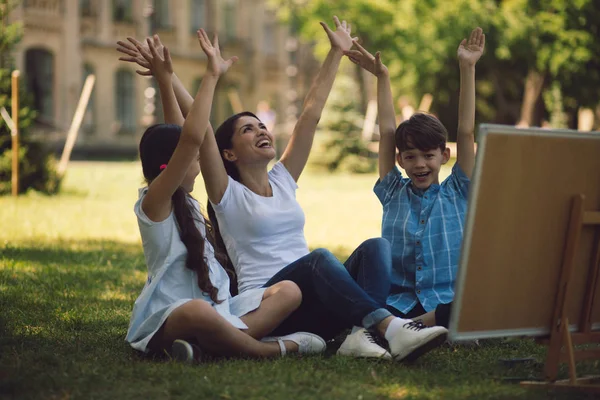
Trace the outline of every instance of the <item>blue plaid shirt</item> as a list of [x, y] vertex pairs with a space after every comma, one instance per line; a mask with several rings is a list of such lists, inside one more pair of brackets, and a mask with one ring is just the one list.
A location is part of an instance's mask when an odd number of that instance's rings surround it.
[[461, 247], [470, 180], [456, 163], [449, 177], [440, 184], [433, 184], [425, 191], [414, 188], [409, 178], [403, 178], [400, 170], [396, 167], [382, 180], [375, 184], [374, 191], [383, 206], [382, 237], [390, 242], [392, 249], [392, 260], [393, 266], [391, 288], [387, 303], [399, 311], [406, 314], [420, 302], [426, 311], [434, 310], [437, 305], [451, 302], [454, 297], [454, 286]]

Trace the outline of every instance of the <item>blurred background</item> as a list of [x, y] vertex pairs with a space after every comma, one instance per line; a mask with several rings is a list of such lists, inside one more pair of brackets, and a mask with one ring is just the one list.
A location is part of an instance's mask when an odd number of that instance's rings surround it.
[[[153, 79], [135, 74], [136, 65], [119, 61], [115, 42], [131, 37], [141, 40], [156, 32], [170, 49], [176, 73], [190, 92], [196, 92], [205, 70], [205, 59], [195, 36], [199, 27], [218, 34], [225, 57], [236, 55], [241, 59], [219, 83], [210, 120], [216, 126], [234, 112], [249, 110], [257, 113], [275, 134], [279, 155], [285, 146], [313, 78], [330, 46], [318, 21], [325, 21], [333, 28], [333, 14], [349, 21], [362, 44], [373, 53], [379, 50], [390, 71], [398, 123], [419, 109], [436, 114], [448, 129], [452, 149], [457, 123], [459, 74], [456, 57], [457, 44], [479, 25], [486, 34], [486, 52], [477, 65], [477, 123], [483, 122], [589, 131], [600, 127], [600, 0], [55, 0], [0, 0], [0, 107], [11, 115], [11, 72], [19, 69], [19, 193], [58, 194], [67, 214], [79, 209], [88, 210], [68, 223], [58, 224], [56, 200], [47, 199], [47, 209], [4, 201], [3, 218], [22, 226], [26, 209], [33, 229], [41, 235], [64, 224], [64, 236], [79, 231], [78, 221], [99, 219], [99, 226], [90, 230], [103, 237], [116, 235], [115, 225], [127, 220], [127, 240], [137, 240], [138, 234], [130, 208], [142, 183], [136, 147], [145, 127], [162, 120], [161, 101]], [[369, 236], [379, 236], [381, 208], [371, 190], [375, 181], [378, 137], [375, 79], [344, 59], [325, 109], [299, 197], [307, 213], [307, 235], [315, 244], [350, 247]], [[11, 193], [11, 138], [9, 125], [0, 120], [0, 194]], [[76, 136], [68, 169], [57, 169], [57, 159], [64, 155], [68, 130]], [[88, 76], [96, 78], [86, 103], [83, 88]], [[364, 230], [345, 229], [350, 214]], [[195, 194], [204, 202], [203, 184], [197, 182]], [[339, 213], [322, 212], [329, 203], [338, 207]], [[73, 123], [80, 103], [82, 124]], [[105, 200], [93, 205], [84, 202], [93, 198]]]
[[[201, 82], [205, 59], [198, 45], [195, 32], [200, 27], [219, 33], [225, 56], [239, 55], [241, 61], [219, 83], [211, 120], [216, 126], [234, 112], [246, 109], [257, 113], [277, 135], [280, 153], [300, 111], [304, 97], [329, 46], [318, 21], [326, 21], [333, 26], [332, 14], [352, 23], [354, 33], [370, 52], [380, 51], [390, 70], [399, 122], [419, 109], [435, 113], [448, 129], [451, 141], [455, 140], [459, 79], [456, 58], [457, 43], [478, 25], [487, 33], [486, 53], [477, 66], [477, 122], [485, 122], [586, 130], [597, 128], [600, 120], [599, 94], [600, 82], [600, 2], [593, 0], [157, 0], [0, 0], [2, 21], [0, 69], [0, 105], [10, 111], [10, 70], [21, 70], [24, 135], [37, 135], [58, 154], [61, 150], [81, 96], [84, 79], [91, 74], [96, 78], [72, 154], [76, 158], [106, 159], [136, 156], [137, 143], [146, 126], [163, 120], [160, 99], [153, 80], [136, 74], [134, 65], [118, 61], [116, 42], [132, 36], [140, 40], [156, 32], [171, 52], [177, 75], [192, 94]], [[357, 172], [373, 172], [378, 140], [375, 84], [373, 78], [346, 60], [342, 67], [321, 122], [315, 164]], [[0, 149], [9, 149], [7, 124], [0, 124]]]

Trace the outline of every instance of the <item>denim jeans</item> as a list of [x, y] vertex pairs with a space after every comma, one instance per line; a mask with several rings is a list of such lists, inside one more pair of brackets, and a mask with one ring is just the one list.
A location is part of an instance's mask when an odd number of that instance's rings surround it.
[[366, 240], [356, 249], [343, 265], [332, 253], [325, 249], [317, 249], [287, 266], [280, 271], [267, 282], [267, 287], [284, 280], [294, 281], [301, 289], [303, 298], [300, 307], [293, 313], [277, 328], [270, 334], [275, 335], [283, 335], [300, 331], [315, 333], [327, 340], [332, 338], [343, 330], [352, 326], [362, 326], [370, 328], [392, 315], [385, 307], [390, 288], [391, 260], [391, 248], [387, 240], [380, 238]]

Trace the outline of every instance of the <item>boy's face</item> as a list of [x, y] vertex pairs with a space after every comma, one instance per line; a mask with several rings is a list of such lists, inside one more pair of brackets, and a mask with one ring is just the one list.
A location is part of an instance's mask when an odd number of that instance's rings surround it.
[[450, 149], [446, 148], [443, 152], [438, 148], [430, 150], [424, 151], [417, 149], [406, 150], [397, 155], [397, 159], [398, 163], [406, 172], [415, 187], [422, 190], [426, 190], [433, 184], [439, 184], [439, 173], [442, 165], [447, 163], [450, 157]]

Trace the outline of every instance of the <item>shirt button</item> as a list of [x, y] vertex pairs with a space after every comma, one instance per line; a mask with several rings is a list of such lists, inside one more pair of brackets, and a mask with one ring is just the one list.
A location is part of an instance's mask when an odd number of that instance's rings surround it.
[[419, 270], [422, 270], [422, 268], [423, 267], [419, 266], [418, 265], [417, 270], [421, 271]]
[[420, 245], [420, 241], [416, 241], [416, 244], [419, 245]]
[[419, 290], [417, 290], [417, 294], [420, 294], [422, 292]]
[[421, 222], [420, 220], [421, 224], [425, 224], [425, 220], [421, 220]]

